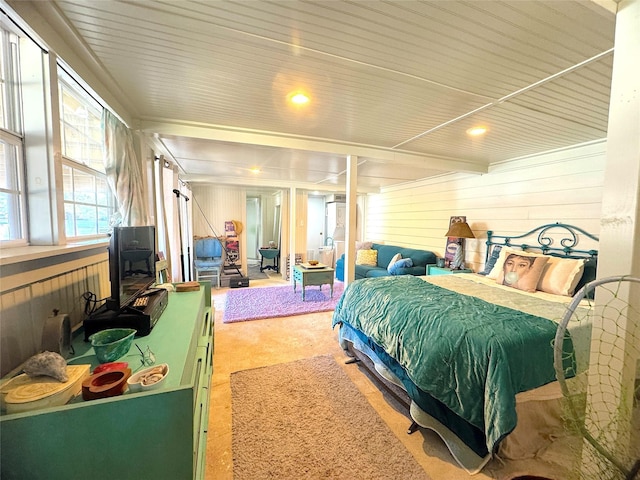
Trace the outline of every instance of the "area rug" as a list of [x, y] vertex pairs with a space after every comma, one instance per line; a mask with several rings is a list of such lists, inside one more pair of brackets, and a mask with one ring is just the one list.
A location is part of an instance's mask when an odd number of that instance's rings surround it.
[[292, 479], [344, 479], [355, 480], [386, 479], [393, 480], [402, 479], [429, 480], [427, 474], [384, 422], [351, 380], [331, 356], [321, 356], [288, 363], [231, 373], [233, 480]]
[[305, 301], [302, 300], [301, 288], [299, 284], [295, 293], [292, 285], [272, 287], [266, 287], [231, 289], [227, 292], [226, 297], [223, 318], [224, 323], [236, 322], [269, 318], [290, 316], [334, 310], [337, 302], [343, 292], [344, 283], [336, 281], [333, 287], [333, 297], [330, 296], [330, 290], [328, 285], [323, 285], [321, 290], [318, 286], [310, 286], [305, 288]]

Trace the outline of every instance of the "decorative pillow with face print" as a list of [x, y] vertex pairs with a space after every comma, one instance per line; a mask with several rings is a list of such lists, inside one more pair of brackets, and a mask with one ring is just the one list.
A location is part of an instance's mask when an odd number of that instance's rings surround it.
[[539, 281], [548, 260], [546, 256], [528, 254], [524, 252], [510, 252], [506, 254], [502, 268], [496, 280], [497, 283], [528, 292], [535, 292]]

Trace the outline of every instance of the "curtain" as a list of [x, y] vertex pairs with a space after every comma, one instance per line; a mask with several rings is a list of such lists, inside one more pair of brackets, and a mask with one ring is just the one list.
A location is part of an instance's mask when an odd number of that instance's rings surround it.
[[174, 260], [172, 254], [172, 241], [173, 237], [170, 233], [172, 230], [173, 220], [172, 216], [173, 212], [172, 208], [167, 208], [167, 205], [171, 206], [171, 194], [167, 203], [164, 192], [171, 192], [173, 184], [173, 170], [164, 166], [164, 160], [161, 156], [158, 160], [153, 163], [154, 167], [154, 184], [156, 188], [154, 189], [155, 197], [154, 202], [155, 208], [157, 247], [158, 254], [161, 254], [168, 263], [170, 275], [170, 280], [176, 278], [173, 271]]
[[143, 163], [137, 152], [133, 132], [107, 109], [103, 109], [102, 124], [105, 146], [104, 163], [108, 182], [117, 199], [118, 209], [122, 219], [122, 225], [127, 226], [149, 225], [149, 211], [147, 203]]

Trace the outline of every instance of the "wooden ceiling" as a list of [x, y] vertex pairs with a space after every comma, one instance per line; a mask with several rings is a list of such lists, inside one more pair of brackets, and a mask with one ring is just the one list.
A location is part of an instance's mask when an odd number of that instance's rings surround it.
[[[614, 40], [615, 4], [585, 0], [435, 1], [262, 1], [173, 1], [55, 0], [46, 2], [8, 1], [9, 5], [32, 25], [69, 66], [97, 86], [96, 91], [136, 129], [140, 129], [179, 166], [184, 181], [282, 187], [296, 185], [305, 189], [343, 190], [348, 154], [358, 156], [358, 190], [371, 193], [387, 186], [454, 171], [485, 173], [492, 163], [606, 139]], [[285, 99], [294, 91], [305, 91], [311, 100], [306, 107], [292, 107]], [[484, 137], [470, 138], [465, 132], [477, 124], [489, 128]], [[37, 16], [46, 19], [46, 29], [33, 20]], [[66, 42], [54, 44], [52, 30]], [[260, 174], [250, 173], [251, 167], [260, 167]]]

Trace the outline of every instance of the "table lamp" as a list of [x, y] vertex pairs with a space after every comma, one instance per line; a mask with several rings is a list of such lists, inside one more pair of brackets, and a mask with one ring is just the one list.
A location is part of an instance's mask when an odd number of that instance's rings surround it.
[[451, 225], [445, 236], [448, 237], [453, 237], [457, 238], [457, 246], [453, 261], [451, 265], [451, 269], [458, 270], [464, 268], [464, 248], [463, 239], [466, 238], [476, 238], [475, 237], [469, 226], [466, 222], [456, 222]]

